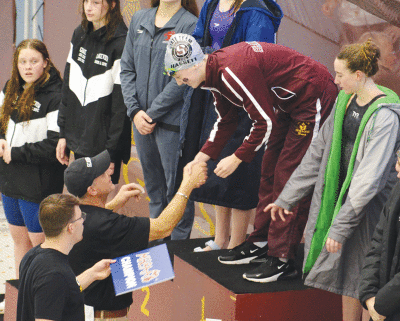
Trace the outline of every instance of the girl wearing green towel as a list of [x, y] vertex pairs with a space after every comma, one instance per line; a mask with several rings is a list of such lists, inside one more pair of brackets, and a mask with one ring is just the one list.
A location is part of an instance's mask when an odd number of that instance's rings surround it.
[[305, 256], [303, 270], [306, 276], [304, 284], [339, 294], [343, 296], [343, 320], [347, 321], [360, 320], [362, 313], [364, 321], [369, 319], [368, 312], [362, 308], [358, 300], [358, 287], [360, 274], [380, 212], [396, 182], [395, 153], [400, 144], [399, 121], [400, 110], [399, 97], [391, 90], [376, 84], [371, 78], [378, 70], [379, 49], [369, 40], [365, 43], [346, 46], [339, 54], [334, 63], [336, 75], [335, 82], [341, 89], [333, 111], [310, 146], [301, 163], [292, 175], [277, 200], [266, 207], [265, 211], [271, 209], [272, 219], [285, 220], [285, 215], [291, 215], [290, 210], [304, 197], [313, 191], [312, 203], [305, 233]]

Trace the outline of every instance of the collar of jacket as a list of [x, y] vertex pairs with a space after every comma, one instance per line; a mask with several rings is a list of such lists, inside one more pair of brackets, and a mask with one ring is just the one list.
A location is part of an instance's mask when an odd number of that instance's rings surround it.
[[206, 79], [201, 88], [205, 88], [209, 89], [214, 88], [218, 90], [219, 91], [218, 87], [219, 81], [218, 62], [214, 54], [209, 54], [206, 63]]
[[[150, 33], [152, 37], [155, 35], [155, 18], [158, 7], [155, 7], [150, 9], [151, 10], [147, 13], [149, 18], [144, 21], [139, 25], [144, 28]], [[159, 30], [166, 29], [171, 29], [175, 28], [178, 22], [182, 16], [186, 11], [186, 9], [182, 7], [174, 14], [174, 16]]]
[[86, 32], [87, 35], [99, 41], [100, 40], [105, 36], [106, 32], [107, 31], [106, 26], [104, 26], [94, 31], [93, 29], [93, 25], [90, 21], [88, 24], [88, 26]]
[[[90, 21], [88, 24], [88, 29], [87, 27], [86, 34], [90, 37], [91, 37], [97, 41], [101, 41], [105, 38], [107, 30], [107, 26], [104, 26], [95, 31], [93, 31], [93, 25]], [[122, 21], [117, 27], [113, 36], [110, 40], [114, 38], [122, 37], [126, 37], [128, 28], [127, 27], [124, 21]]]

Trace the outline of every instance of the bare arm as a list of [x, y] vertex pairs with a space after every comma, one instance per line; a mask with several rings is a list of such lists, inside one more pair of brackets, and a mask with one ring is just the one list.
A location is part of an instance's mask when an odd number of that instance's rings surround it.
[[150, 219], [150, 226], [149, 241], [163, 238], [169, 236], [182, 217], [185, 210], [188, 199], [192, 190], [204, 184], [207, 178], [207, 166], [205, 162], [198, 162], [191, 167], [191, 174], [189, 174], [188, 166], [185, 167], [182, 183], [177, 193], [168, 205], [163, 211], [157, 219]]
[[137, 202], [140, 200], [141, 194], [144, 194], [144, 189], [139, 185], [134, 183], [130, 183], [130, 184], [123, 185], [117, 195], [109, 202], [105, 205], [105, 208], [108, 209], [115, 211], [123, 207], [129, 199], [133, 197]]
[[90, 284], [97, 280], [102, 280], [106, 278], [110, 275], [111, 271], [110, 266], [111, 263], [115, 263], [117, 261], [110, 259], [103, 259], [90, 268], [85, 271], [78, 276], [77, 275], [77, 280], [82, 289], [81, 288], [82, 291], [86, 289]]

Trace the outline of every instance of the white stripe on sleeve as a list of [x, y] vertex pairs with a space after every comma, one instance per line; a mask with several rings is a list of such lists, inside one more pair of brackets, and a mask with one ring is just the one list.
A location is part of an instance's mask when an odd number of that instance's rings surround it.
[[313, 134], [312, 141], [315, 139], [318, 134], [320, 125], [321, 117], [321, 102], [319, 98], [318, 98], [316, 102], [316, 110], [317, 112], [315, 116], [315, 124]]
[[[255, 149], [255, 151], [257, 151], [261, 148], [264, 143], [267, 144], [271, 133], [272, 127], [272, 122], [270, 118], [262, 108], [260, 105], [250, 92], [246, 87], [235, 74], [231, 71], [229, 67], [226, 67], [225, 69], [236, 83], [241, 87], [244, 92], [248, 97], [257, 110], [267, 123], [267, 130], [265, 134], [264, 138], [260, 145], [258, 145]], [[253, 130], [256, 123], [254, 120], [252, 128], [250, 132], [250, 135], [244, 139], [248, 139], [251, 134]], [[232, 86], [228, 86], [229, 89], [233, 88]], [[226, 78], [225, 81], [226, 83]]]

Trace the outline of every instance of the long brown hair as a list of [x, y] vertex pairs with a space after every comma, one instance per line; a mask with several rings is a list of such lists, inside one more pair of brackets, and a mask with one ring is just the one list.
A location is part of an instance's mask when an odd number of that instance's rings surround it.
[[363, 72], [367, 77], [372, 77], [379, 71], [378, 60], [380, 57], [380, 51], [378, 47], [373, 43], [371, 39], [369, 39], [363, 43], [356, 43], [345, 46], [340, 52], [336, 59], [345, 60], [347, 63], [347, 68], [353, 73], [358, 70]]
[[243, 2], [243, 0], [234, 0], [234, 1], [231, 7], [231, 11], [233, 8], [233, 13], [231, 14], [234, 14], [240, 9], [241, 5]]
[[[199, 16], [199, 10], [197, 6], [196, 0], [181, 0], [181, 4], [183, 8], [197, 17]], [[151, 7], [158, 7], [160, 3], [160, 0], [151, 0]]]
[[[50, 75], [49, 72], [51, 68], [54, 68], [59, 76], [60, 74], [51, 61], [49, 55], [48, 51], [44, 43], [37, 39], [26, 39], [19, 44], [14, 53], [13, 58], [11, 78], [8, 83], [6, 88], [4, 101], [1, 108], [0, 121], [0, 133], [5, 135], [6, 133], [10, 116], [14, 110], [18, 111], [19, 120], [24, 121], [29, 121], [32, 111], [32, 107], [35, 100], [35, 89], [43, 85], [48, 80]], [[20, 53], [24, 49], [31, 49], [35, 50], [41, 54], [44, 60], [47, 60], [47, 65], [42, 75], [33, 83], [28, 85], [23, 89], [22, 88], [25, 82], [20, 75], [18, 69], [18, 61]]]
[[[108, 11], [106, 15], [106, 41], [108, 41], [113, 37], [118, 26], [123, 20], [120, 7], [120, 0], [101, 0], [107, 2], [108, 6]], [[84, 9], [84, 4], [85, 0], [82, 0], [80, 6], [82, 17], [81, 25], [86, 32], [88, 29], [89, 22], [87, 19]], [[114, 2], [115, 4], [114, 8], [112, 7]]]

